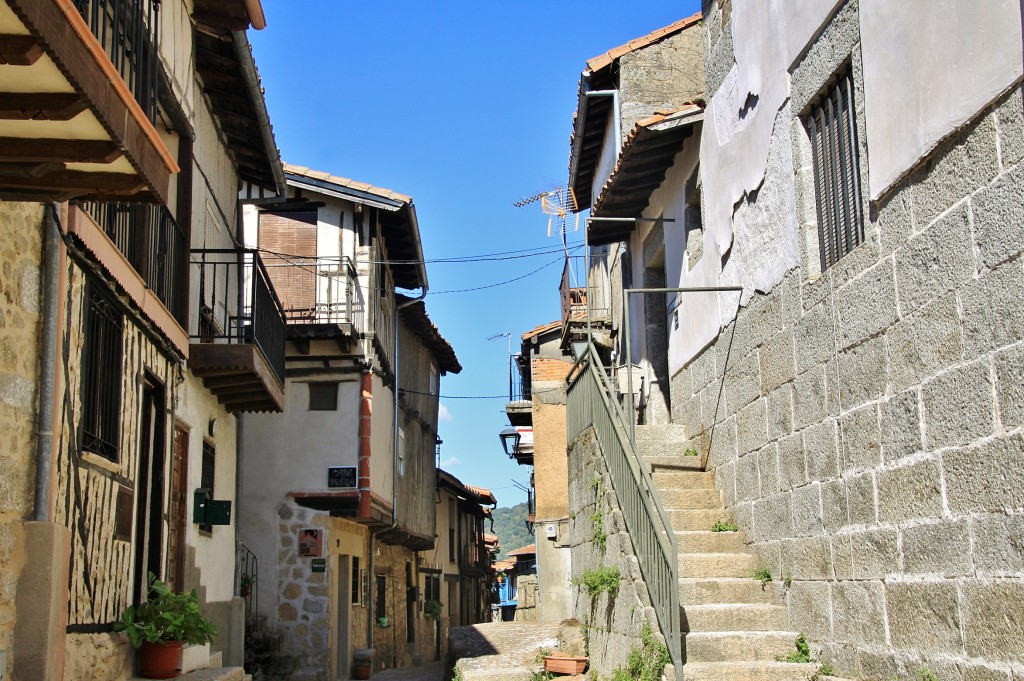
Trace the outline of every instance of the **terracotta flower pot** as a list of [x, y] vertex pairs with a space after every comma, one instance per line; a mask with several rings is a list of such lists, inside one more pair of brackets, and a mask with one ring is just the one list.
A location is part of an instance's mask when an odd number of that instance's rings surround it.
[[359, 680], [371, 679], [372, 669], [372, 663], [362, 662], [357, 661], [353, 667], [353, 678]]
[[563, 674], [580, 674], [585, 670], [588, 658], [584, 657], [570, 656], [562, 654], [557, 654], [544, 657], [544, 671]]
[[139, 649], [140, 675], [145, 678], [154, 679], [167, 679], [179, 676], [179, 669], [184, 641], [165, 641], [164, 642], [154, 643], [143, 642]]

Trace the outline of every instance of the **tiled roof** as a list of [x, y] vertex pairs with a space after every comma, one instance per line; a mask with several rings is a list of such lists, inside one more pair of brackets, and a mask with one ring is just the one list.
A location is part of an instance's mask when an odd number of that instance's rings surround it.
[[367, 193], [386, 199], [408, 204], [412, 202], [412, 197], [384, 188], [377, 187], [367, 183], [361, 182], [300, 166], [284, 163], [284, 169], [286, 173], [308, 178]]
[[681, 20], [660, 29], [655, 30], [644, 36], [631, 40], [625, 44], [610, 50], [603, 54], [588, 60], [587, 67], [589, 71], [594, 72], [606, 67], [624, 55], [657, 42], [678, 32], [700, 21], [702, 14], [699, 12], [689, 17]]
[[526, 340], [542, 333], [552, 330], [561, 326], [561, 320], [557, 320], [555, 321], [543, 324], [523, 333], [521, 336], [522, 340]]
[[536, 544], [530, 544], [515, 550], [509, 551], [507, 555], [510, 556], [531, 555], [536, 554]]
[[464, 486], [470, 491], [476, 494], [480, 499], [481, 503], [489, 503], [496, 504], [496, 499], [490, 489], [472, 486], [468, 484]]

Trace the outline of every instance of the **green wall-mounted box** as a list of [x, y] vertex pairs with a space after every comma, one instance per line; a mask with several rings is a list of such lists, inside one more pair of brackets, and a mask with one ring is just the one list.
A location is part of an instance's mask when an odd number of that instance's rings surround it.
[[232, 502], [228, 500], [215, 500], [210, 498], [210, 490], [205, 488], [197, 488], [194, 493], [193, 522], [197, 524], [216, 525], [231, 525], [231, 510]]

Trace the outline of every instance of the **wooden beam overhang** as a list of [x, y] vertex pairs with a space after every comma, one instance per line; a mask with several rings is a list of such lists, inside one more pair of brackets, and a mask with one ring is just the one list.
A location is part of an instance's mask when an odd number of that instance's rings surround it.
[[[169, 177], [179, 169], [173, 156], [72, 0], [0, 0], [0, 77], [6, 88], [0, 95], [0, 197], [45, 201], [71, 198], [169, 203]], [[39, 164], [26, 173], [23, 164], [32, 162]]]
[[256, 346], [246, 344], [193, 343], [189, 347], [188, 366], [192, 373], [203, 380], [205, 387], [214, 394], [225, 408], [232, 413], [247, 412], [279, 412], [283, 411], [284, 389], [270, 365]]

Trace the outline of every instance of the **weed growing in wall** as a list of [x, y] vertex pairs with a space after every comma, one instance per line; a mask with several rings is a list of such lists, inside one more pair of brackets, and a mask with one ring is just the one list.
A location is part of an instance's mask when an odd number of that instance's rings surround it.
[[791, 663], [807, 663], [811, 662], [809, 645], [804, 634], [800, 632], [795, 641], [795, 651], [790, 653], [783, 658], [779, 658], [779, 661], [783, 661]]
[[611, 681], [660, 681], [665, 667], [672, 662], [666, 646], [655, 639], [649, 624], [645, 622], [641, 631], [641, 646], [631, 650], [627, 658], [627, 664], [625, 669], [617, 668], [612, 673]]
[[[613, 599], [618, 593], [620, 582], [620, 570], [616, 567], [605, 566], [600, 568], [585, 571], [582, 576], [571, 580], [572, 585], [581, 587], [590, 597], [595, 598], [602, 593], [608, 593]], [[585, 633], [585, 645], [589, 647], [589, 640], [588, 633]], [[585, 621], [585, 627], [589, 626]]]
[[711, 532], [737, 532], [739, 527], [735, 524], [730, 522], [719, 520], [712, 525]]
[[773, 578], [769, 568], [762, 564], [752, 572], [752, 577], [762, 582], [762, 586], [765, 587], [772, 582]]

